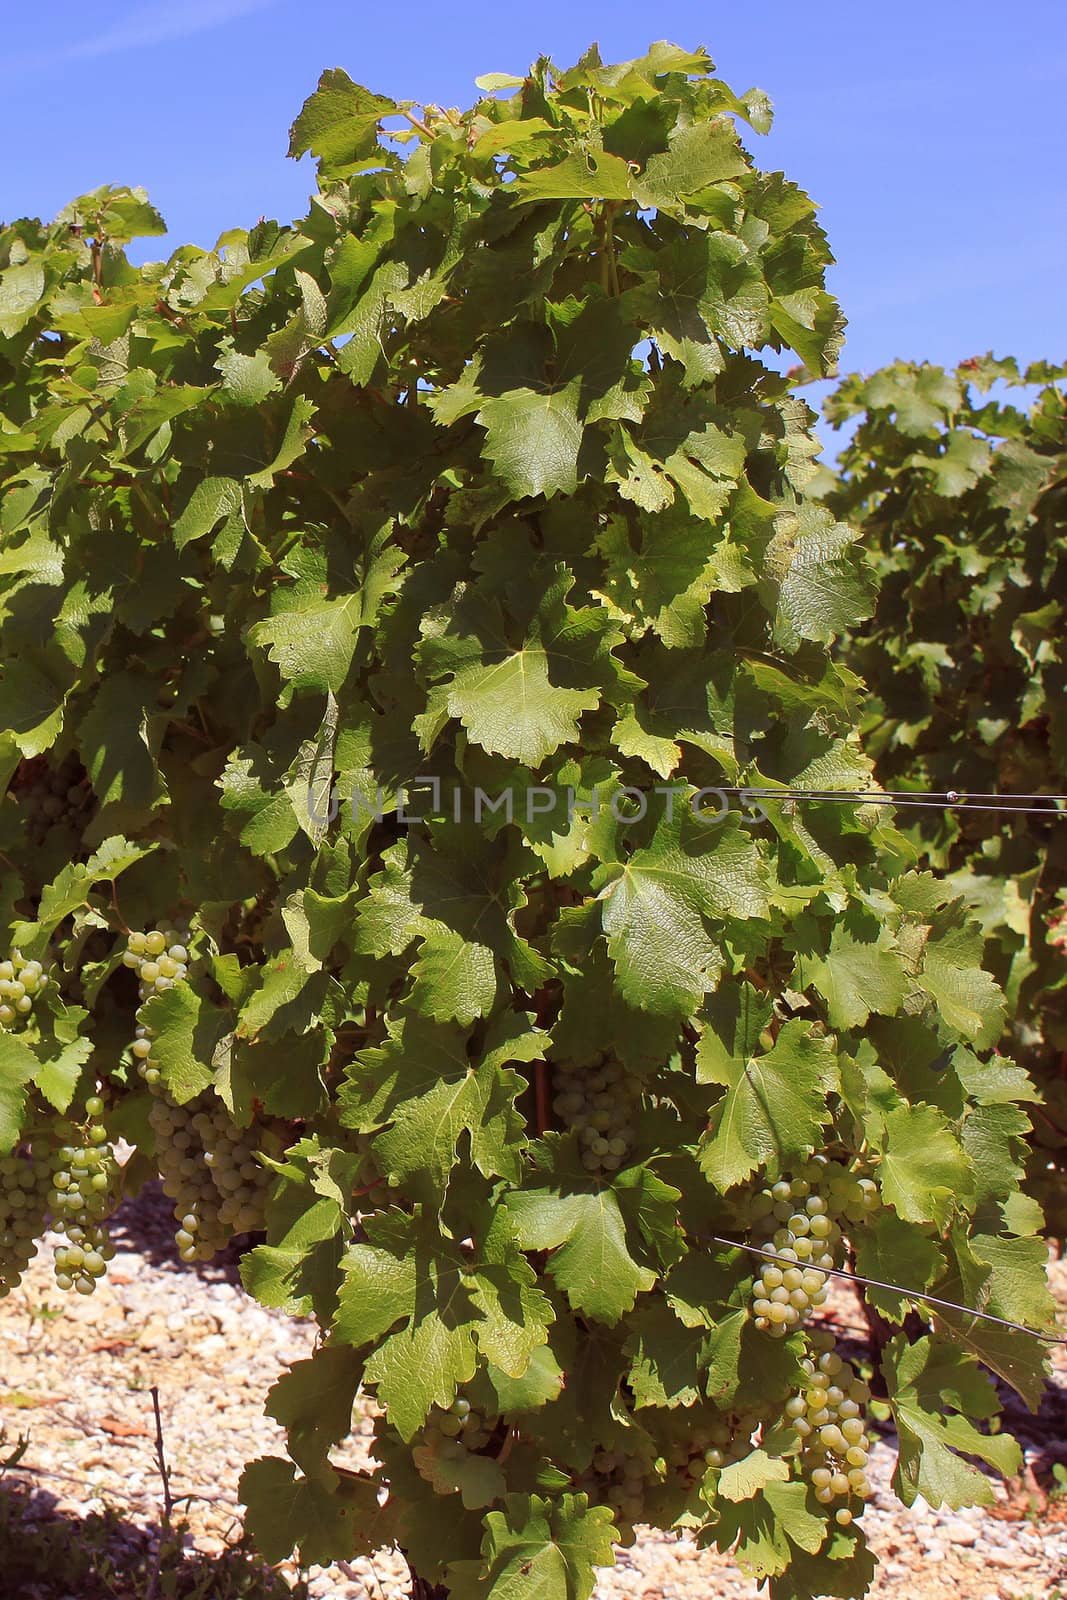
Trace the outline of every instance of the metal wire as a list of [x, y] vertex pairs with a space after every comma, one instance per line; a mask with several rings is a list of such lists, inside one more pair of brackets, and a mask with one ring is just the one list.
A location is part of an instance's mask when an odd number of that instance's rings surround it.
[[[928, 1294], [883, 1281], [865, 1277], [855, 1272], [836, 1268], [817, 1267], [812, 1270], [899, 1294], [904, 1298], [958, 1312], [970, 1317], [978, 1318], [1024, 1334], [1047, 1343], [1067, 1346], [1067, 1337], [1040, 1331], [1001, 1317]], [[703, 1237], [711, 1241], [766, 1258], [780, 1266], [784, 1258], [776, 1249], [758, 1247], [736, 1240], [713, 1235]]]
[[[1067, 817], [1067, 794], [1027, 794], [1007, 795], [990, 792], [976, 793], [949, 790], [943, 792], [834, 790], [804, 789], [785, 786], [778, 788], [739, 786], [717, 786], [716, 792], [762, 803], [768, 800], [798, 800], [822, 803], [868, 805], [958, 811], [986, 811], [1044, 816], [1057, 819]], [[1044, 805], [1029, 804], [1036, 801], [1045, 801]]]

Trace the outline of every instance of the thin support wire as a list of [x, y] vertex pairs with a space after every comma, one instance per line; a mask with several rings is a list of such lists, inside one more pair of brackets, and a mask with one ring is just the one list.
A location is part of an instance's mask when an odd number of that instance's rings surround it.
[[[811, 1270], [898, 1294], [912, 1300], [990, 1322], [1047, 1343], [1067, 1346], [1067, 1337], [1038, 1330], [992, 1314], [945, 1299], [894, 1284], [863, 1276], [853, 1271], [819, 1266]], [[733, 1239], [712, 1235], [704, 1237], [710, 1241], [765, 1258], [780, 1266], [784, 1259], [789, 1266], [795, 1264], [773, 1248], [762, 1248]]]
[[1067, 818], [1067, 794], [1024, 794], [972, 793], [952, 790], [942, 792], [835, 790], [805, 789], [787, 786], [777, 788], [742, 786], [717, 786], [713, 792], [763, 804], [768, 801], [794, 801], [960, 811], [985, 811], [1045, 816], [1054, 819]]

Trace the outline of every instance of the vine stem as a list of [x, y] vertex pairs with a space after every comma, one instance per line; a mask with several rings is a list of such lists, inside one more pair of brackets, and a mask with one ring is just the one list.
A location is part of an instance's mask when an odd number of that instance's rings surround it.
[[437, 138], [434, 133], [424, 121], [416, 117], [409, 110], [402, 110], [401, 115], [415, 128], [429, 139]]
[[163, 1553], [170, 1541], [172, 1533], [172, 1516], [176, 1504], [171, 1491], [171, 1476], [166, 1457], [158, 1386], [153, 1385], [150, 1390], [155, 1423], [155, 1446], [156, 1462], [163, 1488], [163, 1516], [156, 1547], [152, 1569], [145, 1592], [145, 1600], [155, 1600], [162, 1566]]

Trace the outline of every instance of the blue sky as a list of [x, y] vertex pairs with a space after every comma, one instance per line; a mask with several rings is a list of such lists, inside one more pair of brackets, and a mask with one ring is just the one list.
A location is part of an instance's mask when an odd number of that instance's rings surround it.
[[727, 6], [671, 0], [652, 6], [627, 0], [542, 0], [516, 8], [503, 0], [361, 6], [358, 0], [121, 0], [103, 9], [63, 0], [5, 7], [3, 61], [9, 156], [0, 175], [0, 218], [54, 214], [67, 200], [106, 181], [145, 185], [171, 226], [164, 250], [186, 241], [210, 245], [224, 228], [301, 215], [313, 180], [313, 165], [286, 160], [287, 127], [325, 66], [342, 66], [359, 82], [396, 97], [466, 106], [477, 73], [522, 69], [541, 52], [568, 66], [594, 38], [609, 61], [641, 53], [655, 36], [709, 48], [722, 74], [738, 91], [758, 83], [777, 107], [772, 135], [748, 139], [762, 165], [785, 171], [817, 199], [839, 264], [830, 280], [851, 322], [842, 368], [867, 370], [896, 357], [954, 362], [990, 348], [1025, 359], [1066, 359], [1067, 178], [1062, 121], [1067, 75], [1067, 11], [1062, 0], [924, 0], [874, 6], [851, 0], [772, 0]]

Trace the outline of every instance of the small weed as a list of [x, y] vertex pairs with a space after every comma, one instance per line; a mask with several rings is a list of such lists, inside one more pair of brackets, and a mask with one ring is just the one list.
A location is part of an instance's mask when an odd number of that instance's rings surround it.
[[63, 1317], [65, 1313], [61, 1306], [53, 1306], [46, 1300], [36, 1305], [30, 1305], [27, 1310], [31, 1331], [35, 1324], [40, 1323], [46, 1327]]
[[0, 1391], [0, 1406], [11, 1407], [17, 1409], [31, 1409], [39, 1407], [46, 1402], [39, 1397], [20, 1390]]

